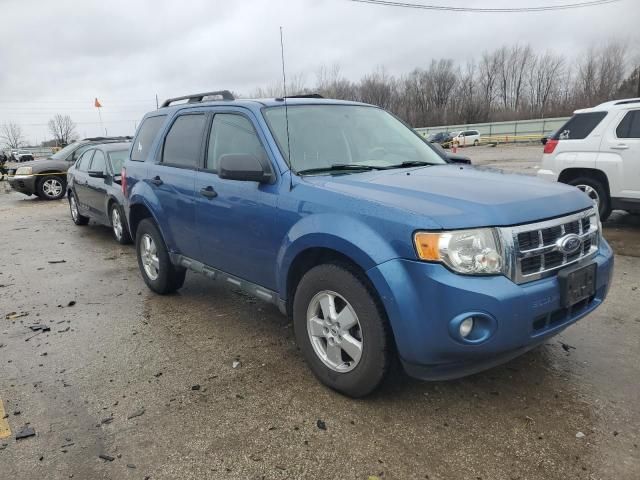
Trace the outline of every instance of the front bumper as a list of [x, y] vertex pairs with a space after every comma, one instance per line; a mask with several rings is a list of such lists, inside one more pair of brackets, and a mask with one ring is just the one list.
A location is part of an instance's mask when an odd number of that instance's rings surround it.
[[[394, 259], [370, 269], [367, 273], [380, 295], [388, 315], [402, 362], [410, 375], [431, 380], [461, 377], [505, 362], [538, 345], [594, 310], [603, 302], [607, 294], [613, 270], [613, 252], [603, 238], [596, 256], [584, 261], [584, 265], [593, 262], [597, 263], [596, 292], [592, 298], [571, 309], [563, 309], [560, 302], [560, 289], [557, 275], [519, 285], [504, 276], [473, 277], [456, 274], [441, 265], [403, 259]], [[476, 342], [466, 342], [452, 333], [451, 322], [468, 314], [484, 315], [492, 323], [488, 337]]]
[[12, 189], [18, 192], [22, 193], [26, 195], [32, 195], [36, 193], [36, 176], [32, 175], [14, 175], [16, 176], [9, 177], [8, 181]]

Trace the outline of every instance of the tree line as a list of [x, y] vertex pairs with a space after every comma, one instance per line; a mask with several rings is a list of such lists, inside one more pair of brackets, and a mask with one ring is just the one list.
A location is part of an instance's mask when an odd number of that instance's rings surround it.
[[[51, 140], [42, 142], [41, 146], [46, 147], [50, 147], [54, 146], [63, 147], [74, 141], [77, 137], [76, 130], [76, 125], [69, 115], [56, 114], [49, 120], [48, 125], [49, 132], [52, 136]], [[13, 150], [25, 146], [27, 142], [21, 126], [15, 122], [10, 122], [0, 125], [0, 146], [4, 145], [5, 147]]]
[[[414, 127], [462, 124], [562, 116], [570, 115], [575, 109], [593, 106], [612, 99], [640, 96], [640, 66], [631, 67], [625, 45], [617, 40], [602, 45], [591, 47], [577, 58], [550, 51], [538, 54], [530, 45], [505, 46], [484, 53], [478, 58], [461, 65], [449, 58], [433, 59], [427, 67], [419, 67], [404, 75], [394, 76], [381, 67], [357, 81], [350, 81], [342, 75], [339, 66], [321, 67], [316, 74], [315, 86], [307, 86], [304, 75], [296, 75], [287, 83], [288, 95], [316, 92], [326, 97], [366, 102], [380, 106], [393, 112]], [[251, 97], [270, 97], [283, 95], [281, 84], [255, 90]]]

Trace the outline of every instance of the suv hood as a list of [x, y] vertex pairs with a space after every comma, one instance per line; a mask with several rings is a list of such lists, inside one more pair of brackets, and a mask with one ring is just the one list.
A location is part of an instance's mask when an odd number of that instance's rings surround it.
[[44, 158], [42, 159], [37, 159], [32, 161], [24, 162], [16, 164], [14, 168], [25, 167], [32, 167], [34, 173], [46, 169], [54, 168], [64, 172], [68, 170], [72, 163], [61, 160], [54, 160], [50, 158]]
[[593, 206], [589, 197], [574, 187], [542, 180], [530, 176], [503, 173], [499, 171], [480, 169], [467, 166], [444, 165], [410, 169], [399, 169], [330, 176], [306, 176], [305, 180], [321, 188], [428, 217], [445, 229], [469, 228], [491, 226], [507, 226], [533, 222], [575, 212]]

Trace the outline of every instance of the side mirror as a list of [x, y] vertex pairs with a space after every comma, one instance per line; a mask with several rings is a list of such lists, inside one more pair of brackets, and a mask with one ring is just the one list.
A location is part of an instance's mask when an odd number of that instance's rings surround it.
[[88, 173], [89, 177], [98, 178], [105, 178], [106, 176], [106, 174], [102, 171], [89, 171]]
[[252, 181], [260, 183], [270, 183], [273, 179], [273, 175], [267, 165], [262, 162], [256, 156], [248, 154], [224, 154], [220, 158], [218, 174], [221, 179], [225, 179], [243, 181]]

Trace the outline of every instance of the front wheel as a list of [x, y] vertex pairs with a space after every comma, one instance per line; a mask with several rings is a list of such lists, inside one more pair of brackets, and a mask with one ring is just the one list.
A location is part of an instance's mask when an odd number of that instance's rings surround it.
[[384, 379], [391, 361], [391, 341], [386, 317], [367, 284], [349, 268], [334, 264], [324, 264], [313, 268], [304, 275], [297, 286], [293, 302], [293, 318], [296, 341], [314, 375], [324, 384], [335, 390], [352, 397], [362, 397], [374, 391]]
[[581, 190], [589, 196], [597, 207], [598, 208], [601, 221], [605, 221], [609, 216], [611, 212], [610, 201], [609, 195], [604, 185], [599, 181], [590, 177], [579, 177], [569, 181], [568, 184], [575, 186]]
[[167, 294], [175, 292], [184, 284], [186, 273], [184, 268], [177, 267], [172, 264], [165, 244], [159, 231], [153, 221], [149, 219], [144, 219], [139, 224], [136, 235], [136, 250], [139, 267], [144, 280], [148, 287], [153, 291], [159, 294]]
[[64, 196], [66, 184], [65, 180], [61, 177], [53, 175], [49, 175], [43, 177], [39, 182], [37, 188], [37, 195], [44, 200], [56, 200], [60, 199]]

